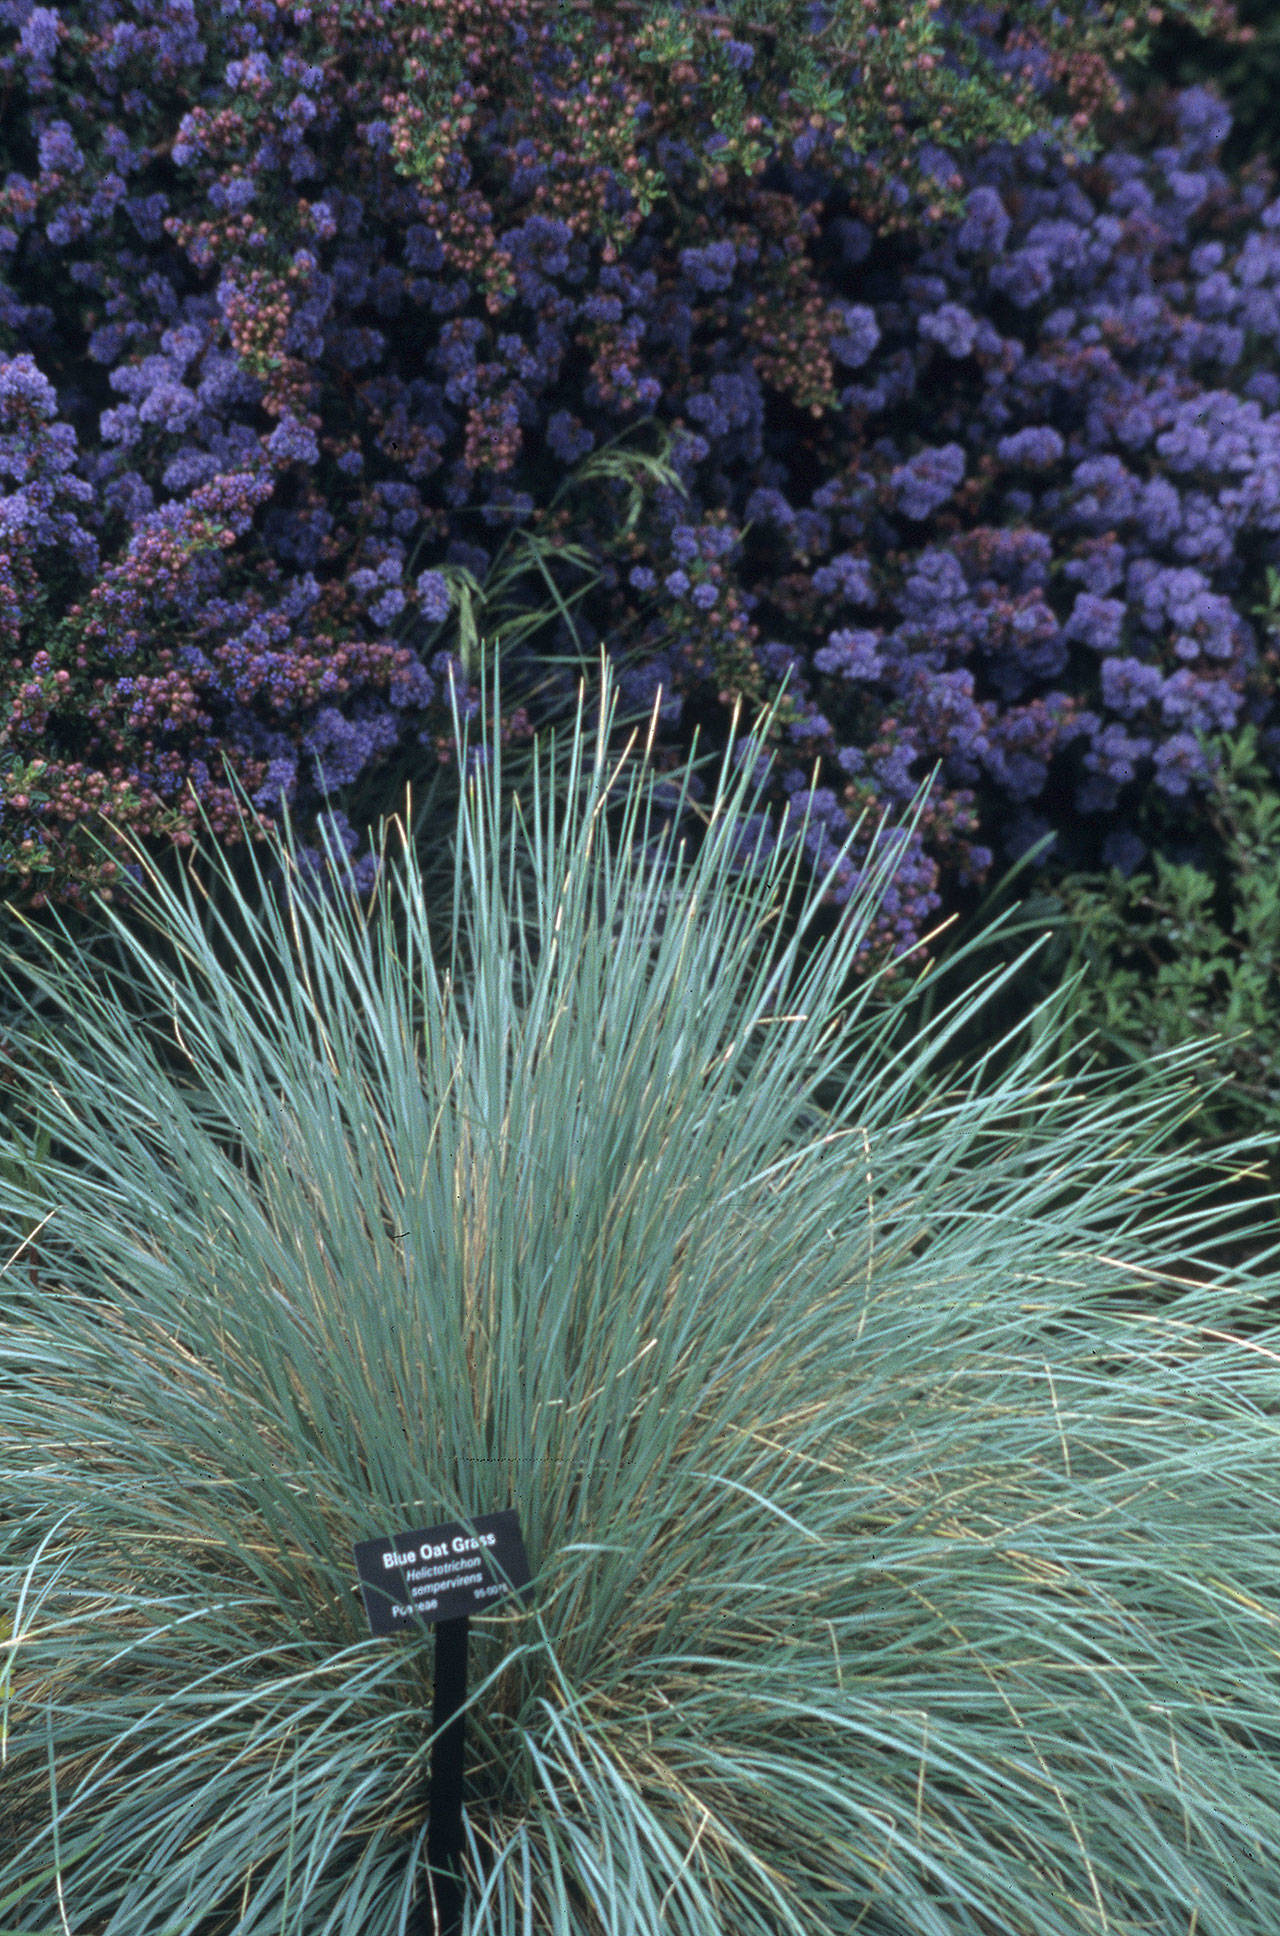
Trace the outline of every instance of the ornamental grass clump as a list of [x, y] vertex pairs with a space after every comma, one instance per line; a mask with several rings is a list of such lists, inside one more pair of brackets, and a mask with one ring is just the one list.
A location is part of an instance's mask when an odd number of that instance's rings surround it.
[[[567, 790], [507, 819], [500, 749], [468, 778], [457, 817], [453, 906], [427, 904], [413, 848], [384, 826], [377, 888], [364, 899], [335, 838], [324, 890], [274, 834], [282, 876], [212, 942], [193, 876], [143, 881], [152, 931], [108, 908], [124, 964], [110, 970], [66, 944], [8, 970], [13, 991], [60, 1028], [14, 1066], [13, 1118], [51, 1138], [42, 1183], [0, 1183], [7, 1254], [0, 1390], [0, 1591], [9, 1614], [0, 1713], [0, 1903], [11, 1926], [89, 1936], [387, 1936], [410, 1928], [426, 1843], [433, 1633], [372, 1638], [356, 1591], [352, 1542], [509, 1507], [519, 1514], [535, 1591], [472, 1620], [465, 1819], [469, 1932], [623, 1936], [1072, 1935], [1090, 1931], [1272, 1936], [1280, 1920], [1280, 1488], [1272, 1410], [1280, 1336], [1255, 1325], [1260, 1279], [1214, 1271], [1210, 1223], [1166, 1144], [1187, 1104], [1177, 1054], [1128, 1079], [1062, 1081], [1042, 1046], [944, 1092], [928, 1080], [959, 1010], [896, 1048], [852, 963], [908, 831], [882, 824], [838, 932], [801, 957], [822, 884], [794, 900], [804, 845], [743, 847], [755, 761], [724, 761], [697, 841], [679, 842], [643, 749], [618, 784], [609, 680], [593, 743], [578, 705]], [[1197, 1287], [1171, 1280], [1172, 1257], [1194, 1258]]]

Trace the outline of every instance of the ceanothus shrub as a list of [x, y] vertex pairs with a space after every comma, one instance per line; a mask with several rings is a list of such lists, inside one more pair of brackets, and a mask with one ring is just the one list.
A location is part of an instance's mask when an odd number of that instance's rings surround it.
[[[188, 839], [191, 783], [226, 832], [225, 752], [264, 811], [334, 799], [409, 748], [432, 760], [451, 756], [450, 681], [476, 702], [447, 636], [457, 572], [494, 566], [474, 527], [520, 528], [580, 458], [646, 418], [672, 433], [675, 476], [625, 534], [610, 493], [545, 528], [599, 561], [600, 586], [543, 650], [625, 653], [624, 696], [639, 708], [664, 687], [659, 747], [674, 766], [695, 722], [716, 734], [736, 693], [763, 699], [786, 673], [792, 698], [777, 752], [771, 837], [785, 838], [808, 809], [811, 859], [823, 867], [859, 807], [899, 809], [936, 761], [942, 777], [903, 858], [876, 943], [897, 953], [915, 944], [946, 893], [1050, 828], [1069, 854], [1135, 857], [1151, 811], [1190, 812], [1208, 773], [1198, 734], [1271, 720], [1271, 668], [1240, 611], [1251, 571], [1273, 556], [1280, 515], [1275, 205], [1262, 172], [1233, 185], [1213, 164], [1226, 112], [1197, 90], [1090, 168], [1070, 167], [1042, 142], [993, 146], [969, 168], [966, 215], [914, 242], [872, 234], [824, 133], [806, 127], [783, 159], [689, 199], [696, 149], [657, 113], [651, 145], [672, 190], [620, 251], [546, 205], [557, 178], [548, 131], [475, 106], [438, 198], [399, 166], [396, 21], [335, 41], [328, 8], [90, 4], [72, 14], [3, 0], [0, 221], [0, 797], [0, 862], [40, 897], [101, 879], [77, 835], [99, 808], [163, 838]], [[573, 77], [570, 56], [543, 39], [534, 56], [551, 94]], [[518, 703], [503, 730], [528, 732]]]
[[[699, 507], [745, 538], [734, 584], [754, 618], [756, 660], [773, 680], [788, 666], [799, 705], [789, 731], [805, 758], [821, 761], [816, 787], [798, 763], [781, 781], [797, 816], [806, 798], [835, 841], [857, 805], [904, 804], [935, 760], [953, 819], [931, 853], [972, 877], [1019, 852], [1049, 833], [1060, 865], [1136, 867], [1150, 839], [1194, 836], [1215, 763], [1210, 737], [1254, 724], [1276, 769], [1275, 654], [1245, 616], [1268, 562], [1280, 558], [1280, 200], [1263, 165], [1231, 183], [1213, 163], [1230, 118], [1217, 98], [1196, 88], [1132, 117], [1134, 152], [1118, 149], [1075, 171], [1038, 145], [991, 151], [970, 167], [967, 216], [913, 248], [880, 249], [866, 228], [841, 216], [812, 228], [826, 287], [856, 296], [832, 353], [857, 374], [817, 433], [791, 419], [791, 438], [771, 437], [757, 386], [725, 356], [684, 405], [697, 466], [685, 469]], [[691, 605], [715, 582], [715, 566], [689, 568], [699, 541], [696, 511], [669, 503], [677, 571], [657, 577], [658, 588]], [[754, 250], [750, 231], [721, 224], [721, 242], [681, 257], [688, 285], [682, 343], [693, 339], [692, 289], [728, 288], [729, 249]], [[775, 177], [800, 206], [822, 207], [822, 173], [780, 166]], [[937, 904], [921, 864], [910, 922]], [[761, 460], [748, 487], [732, 462], [747, 447]], [[656, 662], [678, 690], [680, 663]], [[985, 842], [968, 840], [974, 812]]]

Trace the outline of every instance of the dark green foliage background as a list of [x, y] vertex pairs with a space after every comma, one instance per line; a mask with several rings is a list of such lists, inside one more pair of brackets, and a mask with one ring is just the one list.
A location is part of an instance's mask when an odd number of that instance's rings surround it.
[[1215, 85], [1232, 110], [1235, 124], [1223, 151], [1222, 166], [1233, 171], [1259, 155], [1280, 167], [1280, 118], [1276, 111], [1277, 90], [1280, 86], [1280, 11], [1272, 0], [1239, 0], [1237, 11], [1241, 25], [1254, 30], [1255, 38], [1245, 49], [1229, 47], [1223, 40], [1199, 34], [1179, 20], [1164, 20], [1150, 37], [1148, 61], [1140, 68], [1121, 70], [1126, 85], [1139, 95], [1154, 86]]

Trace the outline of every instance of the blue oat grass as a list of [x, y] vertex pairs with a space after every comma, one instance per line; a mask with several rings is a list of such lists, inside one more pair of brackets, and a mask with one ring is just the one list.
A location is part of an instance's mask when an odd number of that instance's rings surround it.
[[427, 897], [411, 843], [384, 824], [374, 890], [355, 894], [335, 842], [325, 893], [303, 890], [288, 825], [263, 863], [259, 901], [212, 943], [193, 877], [170, 884], [138, 854], [152, 930], [111, 913], [125, 965], [106, 970], [67, 942], [8, 965], [10, 991], [58, 1018], [57, 1047], [14, 1065], [15, 1105], [51, 1142], [39, 1175], [1, 1174], [0, 1589], [7, 1620], [1, 1683], [0, 1904], [15, 1927], [115, 1936], [393, 1936], [410, 1928], [424, 1861], [433, 1635], [372, 1638], [355, 1588], [353, 1541], [511, 1507], [519, 1514], [535, 1591], [472, 1621], [466, 1794], [467, 1928], [477, 1936], [1137, 1936], [1273, 1936], [1280, 1923], [1280, 1464], [1273, 1413], [1280, 1340], [1258, 1308], [1266, 1281], [1215, 1267], [1209, 1215], [1183, 1180], [1173, 1135], [1188, 1107], [1181, 1052], [1127, 1077], [1064, 1078], [1041, 1048], [932, 1087], [928, 1073], [982, 989], [896, 1049], [854, 963], [903, 841], [882, 827], [834, 934], [802, 953], [822, 883], [794, 911], [803, 837], [742, 855], [763, 739], [725, 760], [696, 843], [672, 847], [644, 747], [626, 777], [608, 756], [609, 678], [594, 738], [578, 709], [563, 793], [543, 781], [507, 821], [500, 749], [470, 773], [458, 809], [452, 906]]

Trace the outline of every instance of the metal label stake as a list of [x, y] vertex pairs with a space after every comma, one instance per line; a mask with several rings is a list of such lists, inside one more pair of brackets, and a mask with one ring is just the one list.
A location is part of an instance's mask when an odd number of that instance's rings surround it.
[[432, 1725], [433, 1743], [429, 1775], [426, 1886], [419, 1936], [461, 1936], [463, 1903], [462, 1812], [469, 1615], [489, 1611], [497, 1600], [513, 1592], [527, 1600], [531, 1591], [529, 1567], [516, 1513], [508, 1510], [355, 1544], [354, 1550], [357, 1572], [372, 1633], [381, 1636], [414, 1631], [425, 1623], [436, 1627]]
[[429, 1936], [460, 1936], [462, 1921], [462, 1796], [465, 1754], [465, 1710], [469, 1622], [466, 1616], [437, 1624], [432, 1723], [434, 1739], [429, 1780], [427, 1857], [428, 1867], [427, 1900]]

